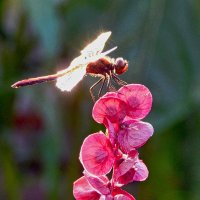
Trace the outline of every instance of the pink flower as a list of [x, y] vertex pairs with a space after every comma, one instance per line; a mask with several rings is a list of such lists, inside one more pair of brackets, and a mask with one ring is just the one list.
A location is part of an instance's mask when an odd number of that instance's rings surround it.
[[113, 123], [121, 123], [125, 118], [130, 118], [135, 120], [139, 120], [144, 118], [145, 117], [146, 117], [150, 110], [152, 105], [152, 96], [149, 90], [145, 86], [138, 84], [131, 84], [124, 86], [117, 92], [112, 92], [108, 93], [98, 100], [95, 104], [93, 108], [93, 112], [92, 114], [95, 121], [99, 123], [103, 123], [105, 126], [107, 121], [108, 120]]
[[148, 176], [148, 170], [146, 166], [143, 162], [143, 161], [138, 158], [139, 153], [135, 150], [128, 155], [123, 155], [123, 158], [122, 158], [115, 163], [114, 168], [113, 178], [115, 185], [116, 186], [120, 187], [134, 181], [145, 181]]
[[129, 84], [119, 89], [118, 93], [117, 94], [118, 98], [123, 99], [123, 100], [128, 106], [127, 115], [133, 119], [142, 119], [147, 116], [148, 113], [150, 112], [152, 104], [152, 97], [151, 93], [148, 88], [143, 85], [139, 84]]
[[109, 173], [113, 165], [115, 157], [114, 156], [113, 149], [109, 140], [101, 131], [100, 132], [89, 135], [84, 141], [81, 148], [80, 155], [80, 160], [84, 168], [89, 172], [93, 174], [98, 176], [103, 175]]
[[112, 92], [108, 93], [98, 100], [95, 104], [93, 110], [93, 118], [99, 123], [103, 123], [108, 129], [110, 140], [112, 144], [118, 142], [122, 151], [126, 153], [136, 148], [142, 147], [153, 134], [153, 128], [151, 124], [140, 121], [140, 119], [144, 118], [149, 112], [151, 108], [152, 104], [152, 96], [149, 90], [145, 86], [138, 84], [131, 84], [123, 87], [116, 93]]
[[136, 150], [129, 151], [129, 154], [124, 154], [119, 150], [114, 152], [108, 137], [101, 132], [89, 135], [84, 141], [80, 153], [80, 159], [82, 164], [84, 168], [87, 172], [96, 176], [100, 176], [108, 174], [112, 168], [114, 169], [113, 176], [115, 186], [121, 186], [134, 181], [141, 181], [145, 180], [148, 176], [148, 170], [143, 162], [138, 158], [139, 154]]
[[96, 122], [105, 124], [107, 119], [113, 123], [118, 123], [122, 121], [125, 117], [127, 113], [126, 112], [127, 110], [126, 103], [121, 100], [121, 99], [117, 97], [113, 97], [116, 95], [112, 93], [109, 94], [104, 96], [98, 100], [95, 104], [93, 108], [93, 112], [92, 113], [94, 118]]
[[152, 136], [153, 132], [153, 128], [151, 124], [144, 122], [132, 120], [127, 120], [129, 121], [124, 121], [119, 128], [118, 132], [118, 136], [117, 138], [120, 146], [123, 151], [128, 153], [129, 152], [144, 145], [151, 136]]
[[105, 176], [101, 176], [97, 177], [85, 172], [83, 177], [79, 178], [78, 180], [74, 182], [73, 193], [76, 200], [91, 200], [89, 199], [96, 200], [135, 200], [135, 199], [132, 195], [121, 189], [119, 187], [111, 188], [111, 184], [107, 177]]
[[101, 196], [101, 194], [100, 194], [92, 187], [84, 176], [80, 178], [74, 182], [73, 189], [73, 194], [76, 200], [91, 200], [89, 199], [95, 200], [99, 200]]
[[[149, 173], [147, 167], [139, 157], [137, 149], [144, 145], [153, 134], [153, 128], [151, 124], [141, 121], [150, 111], [152, 104], [152, 96], [149, 90], [145, 86], [138, 84], [132, 84], [122, 87], [118, 92], [108, 92], [96, 102], [93, 108], [92, 116], [96, 122], [104, 124], [107, 129], [107, 135], [100, 131], [90, 135], [85, 139], [82, 145], [79, 158], [84, 168], [84, 176], [74, 182], [74, 195], [77, 200], [87, 200], [91, 199], [96, 200], [134, 200], [134, 197], [120, 188], [122, 186], [134, 181], [143, 181], [147, 179]], [[105, 175], [109, 173], [113, 169], [111, 179], [110, 181]]]

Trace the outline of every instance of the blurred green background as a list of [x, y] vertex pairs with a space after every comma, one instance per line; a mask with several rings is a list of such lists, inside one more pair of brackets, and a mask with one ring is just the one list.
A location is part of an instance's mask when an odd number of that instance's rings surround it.
[[15, 81], [26, 78], [53, 73], [67, 65], [74, 57], [78, 56], [81, 49], [101, 32], [111, 30], [113, 33], [107, 44], [106, 49], [111, 47], [118, 46], [117, 50], [110, 55], [114, 57], [122, 56], [129, 61], [129, 72], [122, 75], [122, 79], [130, 83], [141, 83], [146, 85], [152, 92], [154, 99], [152, 111], [146, 120], [152, 123], [155, 129], [155, 134], [141, 150], [141, 157], [149, 168], [150, 174], [148, 180], [144, 182], [130, 184], [125, 188], [139, 200], [170, 200], [200, 200], [200, 194], [200, 36], [200, 0], [192, 0], [91, 0], [0, 0], [0, 7], [0, 200], [44, 200], [73, 199], [72, 192], [72, 183], [81, 176], [82, 168], [78, 160], [79, 150], [83, 139], [88, 135], [101, 129], [105, 131], [104, 127], [94, 122], [91, 115], [93, 105], [88, 90], [91, 84], [95, 82], [95, 78], [87, 77], [70, 93], [62, 93], [52, 83], [23, 88], [17, 90], [10, 87]]

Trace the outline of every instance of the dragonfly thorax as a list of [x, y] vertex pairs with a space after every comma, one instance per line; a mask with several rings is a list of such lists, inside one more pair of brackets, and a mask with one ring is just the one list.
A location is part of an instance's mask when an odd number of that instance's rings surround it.
[[116, 74], [120, 75], [128, 70], [128, 64], [127, 60], [124, 60], [124, 59], [120, 57], [116, 59], [112, 59], [109, 57], [103, 57], [94, 62], [89, 63], [86, 68], [86, 73], [93, 75], [102, 76], [100, 75], [106, 76], [106, 74], [109, 75], [112, 73], [116, 73]]
[[100, 76], [106, 76], [106, 74], [111, 74], [109, 73], [113, 72], [114, 68], [114, 64], [112, 60], [108, 57], [103, 57], [94, 62], [89, 63], [86, 68], [86, 73], [93, 75]]

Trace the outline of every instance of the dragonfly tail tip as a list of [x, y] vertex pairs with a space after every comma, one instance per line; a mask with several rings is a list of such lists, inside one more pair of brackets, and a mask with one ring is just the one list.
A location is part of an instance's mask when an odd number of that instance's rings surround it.
[[17, 88], [19, 87], [15, 84], [17, 83], [15, 83], [10, 86], [13, 88]]

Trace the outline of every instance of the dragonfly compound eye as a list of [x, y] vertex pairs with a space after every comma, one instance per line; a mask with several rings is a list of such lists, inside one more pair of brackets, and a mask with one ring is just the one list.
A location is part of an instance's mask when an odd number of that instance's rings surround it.
[[128, 69], [128, 62], [122, 58], [120, 57], [116, 59], [115, 64], [115, 68], [116, 74], [120, 75], [121, 74], [127, 71]]

